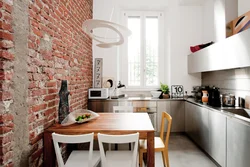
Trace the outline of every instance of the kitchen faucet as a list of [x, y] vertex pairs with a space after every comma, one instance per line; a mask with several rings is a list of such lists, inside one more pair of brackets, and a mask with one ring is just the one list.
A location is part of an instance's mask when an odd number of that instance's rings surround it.
[[122, 81], [119, 81], [118, 84], [117, 88], [120, 88], [125, 87], [126, 89], [126, 86], [125, 85], [120, 82]]

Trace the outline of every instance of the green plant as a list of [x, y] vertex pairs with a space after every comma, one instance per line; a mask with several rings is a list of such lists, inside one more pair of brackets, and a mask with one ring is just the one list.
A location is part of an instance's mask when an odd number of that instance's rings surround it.
[[160, 87], [162, 92], [165, 94], [169, 94], [169, 88], [167, 84], [160, 83]]

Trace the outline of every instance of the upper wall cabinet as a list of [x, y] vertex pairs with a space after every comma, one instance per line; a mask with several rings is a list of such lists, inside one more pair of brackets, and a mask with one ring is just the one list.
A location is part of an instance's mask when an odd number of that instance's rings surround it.
[[196, 52], [192, 54], [188, 55], [188, 73], [192, 73], [203, 72], [221, 70], [237, 68], [249, 67], [250, 65], [250, 29], [249, 29], [242, 32], [225, 39], [218, 42], [210, 46]]

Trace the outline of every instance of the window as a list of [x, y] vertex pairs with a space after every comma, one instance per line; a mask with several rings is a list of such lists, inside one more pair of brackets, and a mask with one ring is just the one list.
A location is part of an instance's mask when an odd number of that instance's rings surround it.
[[159, 74], [163, 67], [163, 46], [162, 48], [164, 35], [163, 32], [163, 17], [162, 13], [158, 12], [144, 12], [146, 11], [138, 12], [134, 12], [130, 11], [128, 12], [124, 12], [124, 22], [132, 32], [132, 35], [129, 37], [127, 45], [125, 45], [122, 51], [122, 55], [121, 60], [122, 63], [120, 67], [122, 67], [121, 72], [121, 80], [125, 83], [128, 88], [145, 88], [143, 89], [152, 88], [159, 88], [160, 80], [163, 76], [163, 74]]

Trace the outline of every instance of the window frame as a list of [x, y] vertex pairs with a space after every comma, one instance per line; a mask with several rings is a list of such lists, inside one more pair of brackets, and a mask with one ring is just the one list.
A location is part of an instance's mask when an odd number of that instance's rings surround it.
[[[130, 11], [132, 10], [128, 10], [126, 11], [122, 11], [122, 24], [126, 26], [128, 25], [127, 20], [128, 17], [138, 16], [142, 17], [141, 22], [141, 46], [140, 50], [142, 55], [140, 58], [142, 67], [140, 72], [144, 75], [142, 75], [140, 81], [140, 86], [129, 86], [128, 83], [128, 42], [124, 43], [125, 44], [121, 46], [120, 53], [120, 58], [119, 62], [120, 66], [119, 67], [120, 79], [126, 86], [127, 90], [146, 90], [159, 89], [160, 85], [160, 82], [165, 80], [164, 77], [164, 73], [165, 69], [164, 64], [165, 64], [164, 55], [164, 39], [165, 35], [164, 26], [164, 12], [160, 11], [150, 11], [136, 10]], [[146, 17], [155, 17], [157, 16], [158, 18], [158, 31], [159, 35], [158, 40], [158, 59], [159, 63], [158, 72], [158, 85], [154, 86], [147, 86], [144, 84], [146, 80], [145, 74], [144, 70], [146, 65], [145, 57], [146, 45], [145, 35], [142, 35], [146, 33], [145, 32]]]

